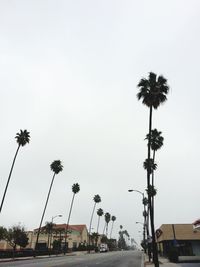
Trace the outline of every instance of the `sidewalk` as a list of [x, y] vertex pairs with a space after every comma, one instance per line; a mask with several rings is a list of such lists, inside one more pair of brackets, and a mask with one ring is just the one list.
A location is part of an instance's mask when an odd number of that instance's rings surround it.
[[[51, 255], [52, 256], [46, 255], [36, 256], [36, 258], [50, 258], [57, 257], [72, 256], [83, 255], [89, 253], [86, 251], [76, 251], [78, 252], [74, 252], [68, 253], [64, 255], [65, 254]], [[3, 262], [9, 262], [14, 261], [27, 260], [34, 259], [33, 255], [28, 257], [24, 257], [8, 258], [0, 258], [0, 265]], [[91, 253], [93, 253], [92, 250]]]
[[[175, 263], [169, 262], [169, 260], [168, 259], [163, 257], [159, 257], [159, 260], [160, 266], [165, 267], [176, 267], [179, 266]], [[145, 254], [144, 255], [144, 267], [153, 267], [154, 265], [154, 263], [153, 262], [149, 262], [148, 256]]]

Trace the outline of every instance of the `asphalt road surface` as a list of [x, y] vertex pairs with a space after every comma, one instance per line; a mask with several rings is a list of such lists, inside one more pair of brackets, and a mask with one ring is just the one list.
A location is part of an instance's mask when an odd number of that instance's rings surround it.
[[138, 251], [119, 251], [117, 252], [99, 253], [95, 254], [72, 256], [63, 256], [43, 258], [36, 258], [25, 260], [20, 260], [8, 262], [0, 262], [0, 266], [7, 267], [17, 266], [24, 267], [141, 267], [142, 259], [142, 253]]

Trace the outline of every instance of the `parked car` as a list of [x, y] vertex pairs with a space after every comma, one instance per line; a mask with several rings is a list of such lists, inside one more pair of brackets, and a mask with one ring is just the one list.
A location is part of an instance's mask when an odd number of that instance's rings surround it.
[[100, 253], [103, 252], [108, 252], [109, 248], [108, 250], [108, 245], [106, 243], [102, 243], [101, 245], [100, 243], [100, 248], [99, 249]]

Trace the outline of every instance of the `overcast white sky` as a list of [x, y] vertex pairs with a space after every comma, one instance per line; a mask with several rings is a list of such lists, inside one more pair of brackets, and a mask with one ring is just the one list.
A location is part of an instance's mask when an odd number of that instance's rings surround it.
[[[49, 222], [54, 215], [63, 214], [63, 218], [55, 218], [56, 223], [65, 223], [72, 195], [70, 186], [77, 181], [82, 189], [76, 197], [71, 219], [72, 224], [89, 224], [93, 203], [93, 196], [98, 193], [102, 198], [102, 202], [97, 206], [117, 217], [114, 233], [116, 238], [120, 223], [138, 241], [141, 237], [142, 225], [136, 225], [135, 221], [143, 221], [142, 214], [141, 194], [126, 192], [130, 188], [145, 191], [146, 185], [146, 174], [142, 166], [147, 154], [147, 148], [144, 139], [148, 129], [148, 109], [136, 100], [137, 84], [142, 77], [147, 77], [149, 71], [164, 75], [168, 80], [170, 90], [167, 102], [153, 113], [153, 127], [163, 132], [164, 146], [157, 154], [158, 169], [155, 175], [157, 190], [155, 220], [156, 228], [165, 223], [191, 223], [200, 217], [199, 204], [199, 189], [200, 185], [199, 168], [199, 141], [200, 131], [199, 120], [200, 108], [199, 103], [200, 51], [200, 2], [196, 0], [137, 0], [80, 0], [74, 1], [61, 0], [57, 1], [45, 0], [1, 0], [0, 5], [0, 122], [1, 129], [0, 152], [0, 196], [2, 197], [13, 157], [17, 147], [14, 136], [21, 129], [27, 129], [31, 135], [30, 144], [20, 149], [0, 219], [0, 225], [9, 226], [21, 222], [29, 230], [38, 227], [52, 175], [49, 167], [52, 161], [60, 158], [65, 169], [56, 177], [44, 220]], [[97, 219], [96, 215], [92, 226], [96, 229]]]

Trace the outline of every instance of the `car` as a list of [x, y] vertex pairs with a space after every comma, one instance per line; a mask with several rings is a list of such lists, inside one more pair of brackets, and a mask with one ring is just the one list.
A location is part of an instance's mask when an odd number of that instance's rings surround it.
[[108, 252], [108, 245], [106, 243], [102, 243], [101, 245], [100, 243], [100, 248], [99, 249], [100, 253], [103, 252]]

